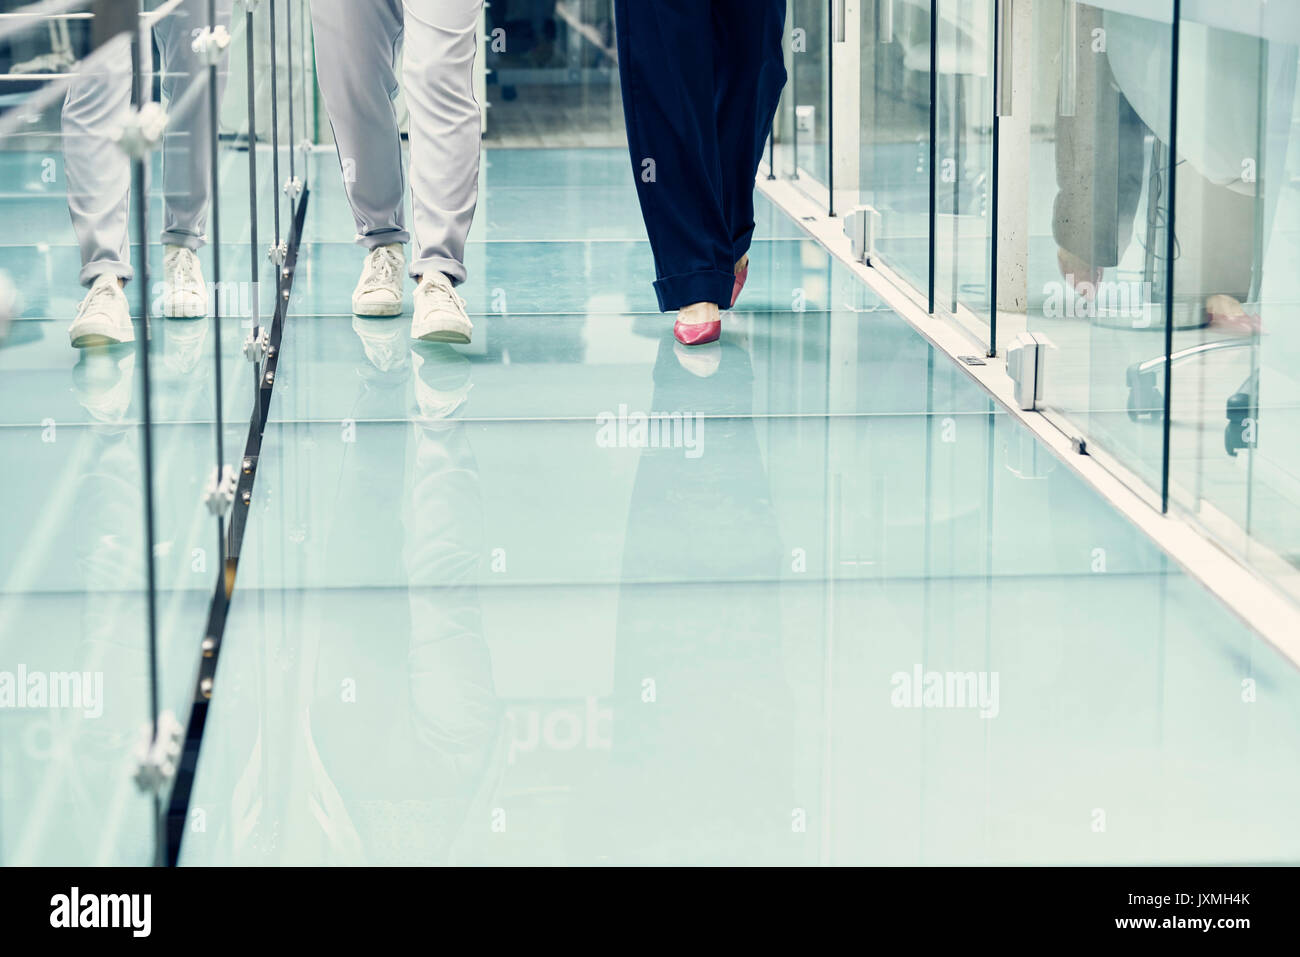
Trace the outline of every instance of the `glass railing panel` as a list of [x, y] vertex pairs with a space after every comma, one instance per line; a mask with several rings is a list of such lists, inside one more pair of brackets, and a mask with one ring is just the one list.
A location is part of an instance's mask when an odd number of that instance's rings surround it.
[[43, 5], [31, 20], [14, 10], [0, 22], [0, 199], [9, 239], [0, 246], [0, 460], [6, 465], [0, 489], [7, 504], [0, 551], [0, 864], [149, 864], [156, 854], [154, 802], [134, 784], [136, 748], [150, 733], [153, 711], [148, 470], [145, 392], [150, 291], [142, 278], [146, 254], [137, 225], [146, 202], [137, 186], [147, 172], [125, 149], [132, 131], [132, 36], [138, 24], [134, 5], [123, 5], [117, 18], [91, 16], [91, 4]]

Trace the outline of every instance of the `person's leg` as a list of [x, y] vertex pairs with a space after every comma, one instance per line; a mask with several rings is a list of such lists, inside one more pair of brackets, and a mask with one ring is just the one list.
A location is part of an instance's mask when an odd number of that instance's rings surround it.
[[125, 282], [133, 276], [128, 247], [128, 221], [131, 178], [130, 160], [111, 138], [129, 115], [131, 91], [131, 57], [129, 36], [114, 38], [98, 66], [84, 66], [68, 88], [62, 111], [62, 126], [69, 212], [81, 252], [80, 284], [90, 287], [100, 275], [110, 274]]
[[410, 274], [418, 278], [436, 270], [455, 284], [465, 281], [464, 250], [477, 202], [481, 136], [481, 112], [473, 91], [473, 73], [482, 0], [404, 0], [407, 27], [402, 79], [410, 116], [411, 190], [415, 244]]
[[[208, 26], [208, 0], [185, 0], [173, 14], [162, 19], [155, 28], [155, 38], [161, 54], [161, 90], [168, 107], [169, 119], [163, 149], [164, 205], [162, 243], [197, 250], [206, 240], [205, 230], [211, 193], [211, 132], [213, 121], [209, 114], [209, 95], [207, 89], [208, 64], [192, 47], [194, 31]], [[217, 25], [230, 27], [232, 0], [216, 0]], [[228, 75], [228, 58], [218, 63], [217, 101], [220, 105]], [[196, 83], [202, 86], [196, 98], [180, 111], [175, 110], [186, 94]]]
[[733, 262], [740, 263], [748, 252], [755, 226], [753, 197], [756, 177], [786, 79], [782, 47], [786, 9], [786, 0], [714, 0], [713, 11], [715, 109], [723, 176], [723, 205], [730, 231]]
[[401, 0], [311, 0], [311, 10], [319, 86], [337, 146], [347, 196], [353, 212], [359, 243], [369, 249], [409, 242], [402, 209], [405, 184], [402, 163], [400, 133], [393, 105], [398, 89], [396, 66], [403, 25]]
[[706, 304], [724, 308], [730, 304], [734, 278], [733, 241], [723, 201], [723, 176], [715, 113], [715, 85], [712, 0], [615, 0], [621, 85], [629, 146], [640, 204], [655, 261], [657, 280], [654, 284], [662, 312]]

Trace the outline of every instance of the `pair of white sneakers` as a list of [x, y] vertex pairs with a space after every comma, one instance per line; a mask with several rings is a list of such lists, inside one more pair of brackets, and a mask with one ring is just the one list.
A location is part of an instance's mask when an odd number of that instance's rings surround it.
[[[102, 274], [97, 277], [83, 300], [69, 329], [69, 336], [73, 347], [82, 348], [133, 342], [135, 337], [128, 300], [117, 276], [110, 274]], [[166, 318], [199, 318], [207, 315], [207, 293], [198, 256], [194, 251], [181, 246], [167, 245], [164, 252], [164, 285], [161, 310]]]
[[[95, 279], [68, 332], [73, 347], [80, 348], [133, 342], [135, 337], [128, 300], [117, 276], [104, 273]], [[416, 340], [469, 344], [473, 329], [464, 300], [457, 295], [449, 278], [436, 270], [423, 276], [416, 288], [411, 337]], [[377, 247], [368, 254], [352, 299], [353, 313], [366, 317], [391, 317], [401, 315], [403, 307], [402, 282], [405, 271], [404, 251], [400, 243]], [[164, 287], [161, 311], [166, 318], [200, 318], [207, 314], [207, 292], [197, 254], [184, 247], [167, 245], [164, 254]]]
[[[416, 287], [410, 338], [423, 341], [465, 344], [471, 341], [473, 327], [466, 311], [465, 301], [455, 293], [451, 280], [440, 272], [432, 271], [422, 276]], [[371, 318], [395, 317], [403, 312], [402, 280], [405, 273], [404, 247], [399, 244], [388, 244], [374, 248], [366, 257], [360, 279], [353, 293], [352, 306], [355, 315]]]

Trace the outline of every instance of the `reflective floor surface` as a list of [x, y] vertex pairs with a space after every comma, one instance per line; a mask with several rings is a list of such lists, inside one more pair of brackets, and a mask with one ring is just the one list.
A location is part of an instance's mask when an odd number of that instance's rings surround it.
[[751, 281], [718, 346], [686, 351], [652, 308], [650, 266], [621, 152], [492, 152], [466, 294], [477, 328], [470, 348], [412, 344], [406, 319], [365, 321], [346, 314], [359, 252], [345, 241], [347, 211], [331, 170], [321, 169], [261, 469], [183, 856], [184, 863], [903, 863], [1292, 860], [1300, 855], [1300, 684], [1295, 670], [1254, 637], [902, 321], [763, 201]]
[[[1300, 860], [1300, 677], [865, 287], [762, 198], [749, 283], [718, 344], [686, 350], [654, 307], [651, 266], [624, 153], [611, 150], [490, 150], [464, 294], [477, 328], [467, 348], [412, 343], [408, 315], [391, 321], [352, 318], [348, 300], [361, 260], [332, 155], [315, 155], [306, 233], [182, 854], [183, 864], [1232, 862]], [[139, 652], [140, 596], [119, 586], [101, 598], [91, 568], [133, 573], [108, 553], [134, 531], [116, 528], [113, 489], [138, 487], [112, 460], [127, 430], [86, 410], [79, 436], [56, 460], [11, 476], [24, 513], [4, 530], [67, 556], [80, 535], [85, 562], [0, 568], [6, 586], [0, 639], [18, 660]], [[84, 780], [127, 753], [117, 744], [87, 741], [103, 761], [65, 760], [59, 776], [9, 735], [0, 764], [7, 802], [58, 796], [42, 820], [74, 814], [76, 801], [121, 801], [123, 832], [98, 839], [128, 853], [143, 800]], [[205, 377], [176, 374], [170, 401], [178, 481], [215, 439]], [[83, 360], [63, 352], [30, 368], [31, 393], [67, 405], [93, 380], [105, 405], [123, 368], [78, 373]], [[187, 592], [176, 585], [172, 626], [164, 629], [163, 707], [183, 706], [197, 630], [182, 627]], [[83, 841], [51, 827], [35, 840], [3, 813], [4, 852], [56, 859]], [[31, 443], [41, 409], [10, 408], [0, 441]], [[186, 526], [177, 548], [199, 547], [215, 530]], [[58, 327], [20, 355], [56, 354]]]

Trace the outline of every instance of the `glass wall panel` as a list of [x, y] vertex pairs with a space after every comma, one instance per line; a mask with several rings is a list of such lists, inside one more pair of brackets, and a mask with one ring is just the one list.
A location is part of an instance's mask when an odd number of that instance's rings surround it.
[[930, 280], [931, 116], [931, 0], [874, 0], [861, 6], [860, 54], [860, 156], [861, 203], [875, 207], [881, 216], [876, 244], [879, 261], [922, 292], [927, 292]]
[[614, 29], [614, 0], [495, 0], [486, 9], [487, 118], [485, 140], [492, 147], [621, 147], [625, 141]]
[[994, 16], [996, 0], [938, 0], [938, 14], [936, 130], [937, 134], [935, 270], [936, 309], [955, 314], [961, 306], [981, 323], [980, 332], [987, 342], [987, 326], [991, 321], [990, 280], [992, 273], [994, 147], [993, 142], [994, 96]]
[[[1296, 319], [1300, 295], [1300, 115], [1296, 94], [1297, 60], [1300, 53], [1300, 6], [1252, 0], [1230, 6], [1185, 1], [1179, 26], [1178, 137], [1174, 279], [1176, 307], [1186, 315], [1174, 328], [1170, 442], [1170, 495], [1247, 556], [1259, 568], [1300, 597], [1300, 334]], [[1142, 388], [1152, 377], [1139, 365]], [[1145, 427], [1155, 429], [1161, 417], [1152, 416]]]
[[[1134, 365], [1163, 357], [1167, 226], [1172, 44], [1171, 0], [1084, 3], [1073, 0], [1040, 0], [1033, 5], [1032, 96], [1032, 141], [1030, 146], [1027, 328], [1049, 340], [1044, 405], [1065, 418], [1062, 426], [1108, 454], [1138, 477], [1139, 488], [1159, 490], [1164, 462], [1162, 361], [1134, 379]], [[1176, 327], [1201, 323], [1196, 311], [1180, 300], [1172, 317]]]
[[[224, 553], [224, 522], [209, 510], [206, 500], [215, 469], [221, 463], [217, 403], [223, 392], [217, 361], [236, 337], [231, 330], [217, 327], [218, 316], [237, 310], [237, 293], [225, 281], [230, 257], [215, 242], [225, 220], [214, 212], [214, 161], [220, 171], [221, 155], [214, 142], [214, 99], [218, 105], [228, 80], [220, 33], [210, 33], [210, 0], [182, 0], [177, 5], [148, 0], [140, 5], [141, 88], [148, 104], [166, 113], [166, 130], [147, 153], [146, 207], [143, 228], [148, 270], [135, 279], [147, 288], [147, 369], [151, 414], [153, 545], [159, 661], [159, 707], [186, 721], [199, 650]], [[226, 0], [215, 4], [219, 27], [229, 29], [231, 4]], [[246, 419], [251, 403], [246, 393], [241, 398]], [[227, 414], [239, 414], [227, 400]]]
[[0, 246], [0, 458], [4, 465], [0, 488], [6, 503], [0, 552], [0, 864], [149, 864], [156, 854], [154, 804], [133, 782], [135, 748], [151, 725], [150, 603], [147, 528], [147, 432], [144, 428], [150, 290], [142, 278], [147, 251], [138, 228], [145, 198], [138, 187], [146, 172], [122, 147], [140, 125], [132, 123], [132, 37], [137, 25], [135, 5], [123, 5], [92, 20], [88, 4], [65, 4], [59, 16], [7, 17], [0, 24], [0, 196], [8, 237]]
[[790, 152], [794, 179], [810, 187], [810, 194], [821, 200], [825, 200], [825, 191], [830, 183], [830, 140], [831, 106], [830, 96], [831, 44], [828, 30], [831, 0], [791, 0], [787, 15], [791, 54], [785, 94], [793, 111], [793, 124], [787, 142]]

